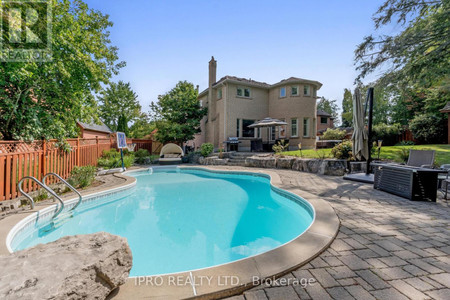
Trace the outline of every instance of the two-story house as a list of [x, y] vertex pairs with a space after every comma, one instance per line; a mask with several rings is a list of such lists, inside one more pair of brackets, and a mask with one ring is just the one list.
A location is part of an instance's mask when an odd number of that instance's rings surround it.
[[[202, 123], [202, 131], [194, 141], [197, 146], [205, 142], [212, 143], [217, 150], [229, 137], [238, 137], [240, 141], [239, 151], [250, 151], [250, 141], [256, 138], [260, 138], [264, 141], [273, 140], [284, 137], [289, 140], [290, 148], [297, 149], [297, 144], [302, 143], [302, 148], [311, 148], [315, 147], [316, 125], [316, 105], [317, 91], [323, 85], [317, 81], [291, 77], [274, 84], [268, 84], [263, 82], [231, 76], [226, 76], [216, 81], [217, 62], [213, 56], [209, 64], [209, 87], [199, 94], [199, 100], [202, 106], [208, 106], [208, 114]], [[267, 117], [275, 118], [284, 121], [289, 125], [264, 129], [248, 128], [251, 124]]]

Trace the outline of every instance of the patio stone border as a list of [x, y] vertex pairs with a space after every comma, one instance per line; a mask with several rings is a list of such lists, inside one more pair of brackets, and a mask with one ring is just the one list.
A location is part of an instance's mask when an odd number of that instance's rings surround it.
[[[261, 254], [236, 261], [217, 266], [185, 272], [169, 274], [158, 276], [146, 276], [144, 284], [141, 277], [132, 277], [109, 297], [116, 299], [131, 299], [142, 298], [187, 299], [191, 298], [202, 299], [216, 299], [240, 293], [255, 286], [255, 276], [260, 279], [271, 278], [278, 278], [301, 266], [306, 264], [328, 248], [335, 238], [339, 230], [340, 222], [333, 208], [325, 201], [316, 196], [309, 195], [307, 200], [315, 209], [315, 219], [311, 226], [302, 234], [293, 240], [279, 247]], [[0, 238], [6, 238], [7, 243], [0, 245], [0, 254], [6, 254], [11, 251], [9, 244], [17, 233], [36, 220], [37, 216], [43, 217], [43, 213], [50, 216], [55, 210], [56, 205], [52, 204], [38, 211], [30, 211], [24, 214], [15, 215], [0, 221]], [[116, 188], [99, 191], [82, 195], [85, 201], [98, 199], [110, 194], [133, 187], [136, 183], [136, 179], [125, 174], [114, 175], [126, 179], [125, 183]], [[239, 173], [255, 173], [270, 177], [272, 186], [283, 191], [280, 187], [282, 183], [278, 174], [269, 170], [259, 171], [239, 171]], [[197, 169], [203, 169], [218, 172], [228, 173], [233, 171], [216, 170], [209, 167], [193, 167]], [[75, 204], [77, 197], [64, 201], [68, 207]], [[208, 284], [198, 282], [198, 278], [209, 278]], [[181, 284], [175, 284], [174, 278], [181, 280]], [[180, 168], [193, 168], [192, 165]], [[134, 172], [140, 169], [136, 169], [129, 172]], [[293, 193], [303, 198], [304, 196]]]

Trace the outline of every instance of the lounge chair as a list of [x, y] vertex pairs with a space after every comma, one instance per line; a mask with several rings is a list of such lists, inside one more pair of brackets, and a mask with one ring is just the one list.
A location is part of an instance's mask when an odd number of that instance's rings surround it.
[[406, 165], [408, 166], [426, 168], [430, 168], [432, 167], [434, 163], [435, 151], [433, 150], [414, 150], [410, 149], [408, 161]]
[[160, 152], [159, 164], [161, 165], [165, 165], [178, 164], [182, 162], [182, 158], [184, 155], [182, 148], [175, 144], [171, 143], [170, 143], [163, 146]]

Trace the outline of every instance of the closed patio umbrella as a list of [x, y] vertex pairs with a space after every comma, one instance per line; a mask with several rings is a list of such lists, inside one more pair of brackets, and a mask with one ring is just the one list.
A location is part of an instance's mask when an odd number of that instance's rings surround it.
[[361, 99], [359, 88], [356, 88], [354, 93], [353, 100], [353, 123], [354, 131], [352, 137], [353, 144], [352, 151], [354, 157], [358, 160], [369, 159], [368, 141], [368, 137], [367, 133], [365, 129], [364, 110]]

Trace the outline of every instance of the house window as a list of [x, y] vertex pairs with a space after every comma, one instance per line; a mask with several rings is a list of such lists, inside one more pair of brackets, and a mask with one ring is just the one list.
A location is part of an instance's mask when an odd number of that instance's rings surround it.
[[298, 119], [294, 118], [296, 119], [291, 119], [291, 137], [298, 137]]
[[304, 118], [303, 121], [303, 136], [305, 137], [309, 137], [309, 118]]
[[280, 98], [286, 97], [286, 88], [285, 87], [281, 87], [280, 90]]
[[292, 86], [291, 89], [291, 96], [298, 96], [298, 86]]
[[257, 138], [261, 138], [261, 128], [257, 128]]
[[242, 122], [242, 137], [253, 137], [255, 136], [255, 132], [254, 128], [249, 128], [248, 126], [256, 122], [253, 120], [249, 120], [243, 119]]
[[328, 118], [326, 117], [321, 117], [321, 124], [328, 124]]
[[309, 85], [305, 85], [304, 88], [304, 96], [310, 96], [310, 87]]
[[237, 129], [236, 133], [236, 137], [240, 137], [240, 119], [237, 119], [236, 127]]
[[222, 89], [218, 89], [217, 92], [217, 99], [221, 99], [222, 97]]
[[249, 88], [242, 88], [238, 87], [237, 90], [237, 96], [242, 97], [250, 98], [249, 97], [251, 96], [251, 92]]
[[270, 127], [270, 141], [274, 141], [276, 138], [276, 127], [272, 126], [274, 127]]

